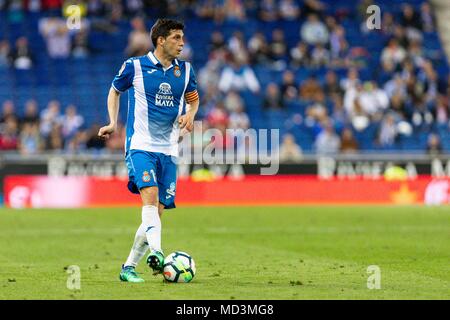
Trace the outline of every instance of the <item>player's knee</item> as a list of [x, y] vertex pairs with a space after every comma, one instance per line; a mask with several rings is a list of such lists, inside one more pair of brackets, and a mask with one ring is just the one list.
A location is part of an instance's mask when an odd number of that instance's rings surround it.
[[147, 205], [159, 206], [158, 205], [158, 188], [156, 187], [145, 187], [140, 190], [142, 201], [144, 206]]

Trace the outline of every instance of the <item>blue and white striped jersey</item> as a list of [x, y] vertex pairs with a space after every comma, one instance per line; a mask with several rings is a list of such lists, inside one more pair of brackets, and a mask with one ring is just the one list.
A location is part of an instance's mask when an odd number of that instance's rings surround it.
[[117, 91], [122, 93], [128, 90], [128, 110], [125, 148], [126, 152], [133, 149], [162, 153], [167, 155], [178, 156], [179, 125], [178, 120], [179, 116], [185, 113], [186, 99], [198, 98], [197, 85], [194, 72], [190, 63], [175, 59], [170, 67], [164, 68], [151, 51], [147, 56], [131, 58], [126, 61], [112, 82], [112, 87]]

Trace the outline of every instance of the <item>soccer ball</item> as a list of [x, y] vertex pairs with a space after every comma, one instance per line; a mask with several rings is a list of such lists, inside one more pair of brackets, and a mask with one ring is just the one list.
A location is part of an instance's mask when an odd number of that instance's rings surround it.
[[196, 271], [195, 263], [192, 257], [188, 253], [177, 251], [170, 254], [166, 257], [164, 261], [164, 265], [163, 274], [165, 279], [170, 282], [177, 282], [186, 283], [192, 281], [195, 275]]

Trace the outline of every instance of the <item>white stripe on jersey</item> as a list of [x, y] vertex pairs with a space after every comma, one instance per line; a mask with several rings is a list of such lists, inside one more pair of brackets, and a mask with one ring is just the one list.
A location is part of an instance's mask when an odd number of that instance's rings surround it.
[[148, 102], [147, 102], [145, 90], [141, 64], [139, 59], [133, 60], [135, 73], [133, 81], [135, 102], [134, 117], [134, 132], [132, 136], [131, 141], [130, 149], [148, 150], [150, 148], [151, 140], [151, 135], [148, 124]]
[[[183, 108], [184, 100], [184, 96], [190, 77], [190, 70], [191, 66], [189, 62], [185, 62], [185, 84], [183, 92], [180, 99], [179, 109], [177, 118], [173, 125], [173, 128], [170, 137], [171, 145], [177, 145], [180, 132], [178, 120], [182, 112]], [[177, 157], [178, 155], [178, 149], [177, 152]]]

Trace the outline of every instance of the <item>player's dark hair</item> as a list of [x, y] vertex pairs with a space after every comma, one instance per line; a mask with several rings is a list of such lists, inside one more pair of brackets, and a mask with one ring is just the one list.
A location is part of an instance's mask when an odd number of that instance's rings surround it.
[[169, 36], [172, 29], [173, 30], [184, 30], [184, 24], [181, 22], [177, 20], [171, 19], [158, 19], [155, 23], [151, 29], [151, 34], [150, 32], [151, 39], [155, 49], [156, 49], [157, 43], [157, 39], [161, 36], [165, 38]]

